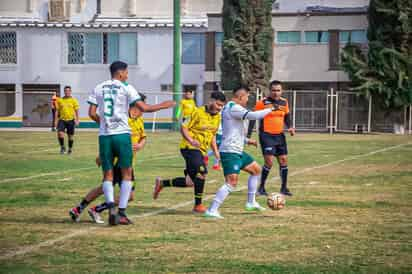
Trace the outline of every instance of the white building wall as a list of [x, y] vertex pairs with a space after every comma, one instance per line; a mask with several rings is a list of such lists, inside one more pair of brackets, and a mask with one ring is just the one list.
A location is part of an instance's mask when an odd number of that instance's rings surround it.
[[[109, 64], [97, 64], [71, 65], [67, 64], [67, 29], [51, 28], [19, 28], [15, 29], [3, 29], [9, 31], [17, 31], [17, 47], [18, 65], [0, 65], [0, 84], [16, 84], [16, 89], [21, 92], [22, 84], [61, 84], [61, 95], [66, 84], [72, 86], [74, 97], [78, 98], [81, 103], [81, 109], [80, 114], [83, 118], [87, 117], [87, 94], [99, 83], [110, 78]], [[136, 89], [149, 95], [149, 102], [155, 102], [150, 93], [160, 93], [161, 84], [173, 84], [173, 44], [171, 28], [158, 28], [156, 29], [142, 29], [126, 31], [138, 31], [138, 64], [129, 66], [129, 83], [136, 87]], [[199, 65], [182, 65], [182, 84], [193, 84], [198, 86], [200, 93], [204, 83], [203, 74], [205, 68], [203, 64]], [[17, 109], [15, 116], [22, 117], [22, 107], [21, 93], [17, 95]], [[161, 111], [157, 117], [172, 118], [171, 110]], [[83, 31], [79, 29], [69, 29], [69, 31]], [[166, 99], [162, 95], [159, 100]], [[151, 117], [150, 113], [145, 117]], [[108, 30], [99, 30], [104, 32]]]

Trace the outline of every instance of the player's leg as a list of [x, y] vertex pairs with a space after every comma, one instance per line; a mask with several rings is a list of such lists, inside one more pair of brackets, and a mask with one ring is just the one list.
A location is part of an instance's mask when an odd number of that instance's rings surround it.
[[98, 197], [103, 194], [102, 186], [98, 186], [89, 191], [87, 195], [82, 199], [78, 206], [72, 208], [69, 213], [73, 221], [78, 222], [80, 221], [80, 216], [84, 209], [93, 201]]
[[57, 136], [60, 147], [60, 153], [63, 154], [64, 154], [66, 149], [65, 148], [64, 142], [65, 126], [65, 122], [63, 120], [59, 120], [57, 126]]
[[240, 171], [240, 168], [242, 165], [241, 155], [233, 153], [221, 153], [221, 161], [225, 178], [225, 183], [219, 189], [216, 193], [215, 197], [204, 216], [210, 218], [224, 218], [220, 214], [218, 210], [221, 205], [231, 192], [233, 192], [237, 184]]
[[256, 200], [256, 194], [259, 178], [260, 173], [261, 175], [261, 168], [259, 164], [255, 161], [254, 161], [252, 157], [246, 153], [245, 152], [243, 156], [242, 154], [242, 162], [244, 166], [241, 170], [245, 171], [250, 174], [249, 178], [248, 179], [248, 191], [247, 200], [245, 208], [248, 211], [261, 211], [265, 210], [265, 208], [259, 205], [259, 204]]
[[194, 184], [187, 172], [188, 162], [185, 157], [185, 150], [181, 150], [182, 155], [185, 160], [186, 165], [186, 169], [184, 171], [184, 176], [186, 177], [177, 177], [170, 179], [163, 179], [160, 177], [155, 178], [155, 183], [153, 193], [153, 199], [157, 199], [161, 191], [166, 187], [192, 187]]
[[259, 139], [264, 159], [264, 165], [262, 168], [261, 176], [260, 181], [260, 185], [258, 189], [258, 194], [267, 196], [267, 193], [265, 188], [265, 184], [268, 176], [273, 165], [275, 149], [275, 145], [274, 142], [273, 137], [267, 134], [263, 133], [259, 134]]
[[114, 153], [112, 145], [113, 141], [113, 136], [99, 136], [99, 156], [101, 161], [103, 173], [103, 180], [102, 187], [107, 205], [110, 211], [109, 214], [109, 225], [115, 225], [118, 223], [118, 219], [117, 215], [115, 211], [114, 197], [113, 176], [113, 163]]
[[[219, 158], [218, 160], [215, 156], [213, 166], [213, 170], [217, 170], [217, 171], [221, 169], [220, 167]], [[222, 140], [222, 136], [221, 134], [217, 134], [216, 137], [216, 143], [218, 148], [219, 148]]]
[[288, 177], [288, 158], [287, 156], [288, 152], [287, 148], [286, 139], [284, 135], [282, 135], [280, 145], [276, 146], [276, 150], [277, 158], [279, 166], [279, 172], [281, 180], [281, 184], [280, 193], [285, 194], [283, 195], [291, 196], [293, 195], [289, 190], [287, 187]]
[[118, 208], [118, 213], [120, 218], [118, 223], [127, 225], [132, 223], [128, 217], [127, 219], [126, 211], [131, 190], [132, 190], [132, 167], [133, 155], [130, 134], [122, 134], [114, 136], [114, 144], [115, 150], [118, 155], [118, 164], [121, 169], [122, 175], [122, 179], [120, 187], [119, 203]]
[[206, 177], [207, 173], [208, 173], [206, 165], [204, 161], [202, 153], [198, 150], [183, 150], [182, 152], [185, 158], [187, 166], [187, 173], [194, 185], [194, 202], [193, 213], [204, 213], [207, 208], [202, 204], [202, 200], [204, 189]]
[[72, 152], [73, 145], [74, 141], [75, 125], [75, 121], [73, 120], [67, 122], [67, 126], [68, 144], [68, 154], [71, 154]]

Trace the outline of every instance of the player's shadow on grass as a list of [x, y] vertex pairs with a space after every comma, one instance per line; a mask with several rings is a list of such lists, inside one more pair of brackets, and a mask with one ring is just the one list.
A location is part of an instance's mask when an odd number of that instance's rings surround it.
[[[25, 219], [6, 217], [8, 218], [1, 218], [0, 216], [0, 223], [11, 223], [30, 224], [67, 224], [74, 223], [70, 218], [68, 215], [67, 218], [57, 217], [37, 216], [33, 216], [35, 217], [25, 217]], [[80, 221], [85, 223], [90, 220], [85, 219], [84, 220]]]

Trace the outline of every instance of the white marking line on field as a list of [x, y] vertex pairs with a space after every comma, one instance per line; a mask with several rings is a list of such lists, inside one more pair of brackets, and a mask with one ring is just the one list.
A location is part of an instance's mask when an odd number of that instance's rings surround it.
[[[55, 239], [49, 240], [36, 244], [28, 246], [22, 247], [21, 249], [4, 254], [0, 258], [2, 260], [11, 258], [20, 255], [24, 255], [38, 250], [43, 247], [51, 246], [58, 242], [64, 241], [73, 237], [85, 234], [89, 231], [95, 230], [100, 227], [90, 227], [88, 228], [79, 230], [65, 235]], [[411, 142], [381, 149], [367, 153], [354, 156], [331, 162], [327, 164], [312, 167], [301, 170], [301, 171], [294, 172], [289, 176], [294, 176], [310, 171], [338, 164], [343, 162], [352, 160], [373, 155], [378, 153], [387, 151], [412, 144]], [[190, 200], [192, 201], [183, 202], [174, 206], [157, 210], [150, 212], [135, 215], [131, 218], [142, 218], [146, 217], [153, 216], [164, 213], [168, 211], [173, 210], [190, 205], [194, 201]], [[241, 191], [247, 188], [245, 185], [236, 189], [236, 191]], [[209, 195], [204, 198], [205, 201], [211, 199], [215, 195]]]
[[[70, 172], [75, 172], [77, 171], [94, 169], [97, 167], [85, 167], [83, 168], [72, 169], [68, 169], [66, 170], [53, 172], [43, 173], [38, 174], [29, 176], [5, 179], [0, 180], [0, 184], [3, 183], [9, 182], [22, 181], [36, 178], [50, 176], [58, 175]], [[158, 160], [168, 159], [177, 158], [180, 156], [178, 155], [173, 155], [175, 156], [163, 157], [155, 158], [151, 158], [144, 160], [137, 161], [140, 163], [144, 163], [149, 161]]]

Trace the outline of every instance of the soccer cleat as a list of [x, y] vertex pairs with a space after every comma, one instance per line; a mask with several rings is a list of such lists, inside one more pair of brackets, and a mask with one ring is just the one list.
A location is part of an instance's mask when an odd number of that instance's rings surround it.
[[78, 207], [73, 207], [75, 208], [72, 208], [69, 212], [70, 215], [72, 220], [75, 222], [79, 222], [80, 220], [80, 213], [77, 208]]
[[293, 195], [288, 188], [282, 188], [280, 191], [280, 193], [286, 196], [293, 196]]
[[60, 154], [64, 154], [66, 150], [65, 147], [61, 147], [60, 152]]
[[217, 212], [212, 212], [208, 210], [207, 209], [203, 216], [206, 218], [215, 219], [224, 219], [224, 217], [220, 215], [220, 213], [216, 211]]
[[248, 211], [256, 211], [260, 212], [266, 210], [266, 208], [262, 207], [259, 203], [255, 202], [256, 203], [251, 203], [247, 202], [245, 206], [245, 210]]
[[217, 171], [221, 170], [220, 165], [218, 164], [214, 164], [212, 168], [212, 169]]
[[258, 192], [257, 190], [257, 195], [262, 196], [268, 196], [268, 194], [265, 189], [264, 187], [259, 187]]
[[113, 207], [109, 209], [109, 219], [108, 221], [109, 225], [114, 226], [114, 225], [118, 225], [119, 221], [119, 216], [116, 212], [114, 207]]
[[158, 198], [159, 194], [163, 188], [161, 178], [159, 177], [157, 177], [155, 181], [155, 184], [153, 194], [153, 199], [156, 200]]
[[72, 154], [72, 149], [69, 149], [68, 152], [69, 155]]
[[199, 205], [195, 205], [192, 211], [194, 213], [204, 213], [208, 210], [207, 209], [204, 205], [200, 204]]
[[119, 223], [121, 225], [129, 225], [134, 223], [128, 218], [128, 217], [124, 215], [125, 216], [120, 216], [118, 224]]
[[93, 222], [97, 223], [98, 224], [104, 224], [104, 222], [102, 218], [98, 212], [96, 211], [95, 207], [91, 207], [93, 208], [88, 209], [88, 213]]

